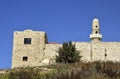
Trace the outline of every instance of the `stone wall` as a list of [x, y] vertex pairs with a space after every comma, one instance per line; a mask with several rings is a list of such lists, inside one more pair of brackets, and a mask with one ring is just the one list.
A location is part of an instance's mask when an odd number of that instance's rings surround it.
[[62, 45], [58, 44], [45, 44], [44, 56], [42, 62], [41, 60], [41, 65], [48, 65], [56, 63], [55, 62], [56, 55], [59, 53], [57, 53], [59, 49], [59, 47]]
[[[99, 60], [103, 61], [107, 61], [120, 62], [120, 42], [101, 42], [99, 43], [93, 43], [92, 45], [92, 49], [93, 56], [92, 59], [93, 57], [93, 61]], [[106, 57], [105, 55], [106, 53]]]
[[[26, 30], [24, 31], [15, 31], [14, 34], [13, 54], [12, 59], [12, 68], [19, 67], [25, 67], [30, 66], [30, 67], [34, 66], [38, 66], [54, 64], [55, 62], [55, 55], [59, 54], [57, 53], [59, 49], [62, 45], [60, 44], [45, 44], [45, 32], [38, 31]], [[75, 44], [77, 50], [80, 51], [80, 55], [82, 56], [81, 60], [84, 62], [101, 61], [107, 61], [120, 62], [120, 42], [73, 42], [73, 44]], [[31, 38], [31, 44], [24, 44], [24, 38]], [[23, 61], [23, 56], [28, 57], [28, 59], [27, 61]]]
[[89, 56], [91, 56], [90, 51], [91, 47], [89, 42], [72, 42], [75, 44], [77, 52], [78, 51], [79, 51], [81, 56], [82, 56], [81, 60], [85, 62], [86, 62], [90, 61], [91, 57]]
[[74, 42], [76, 46], [76, 48], [79, 52], [80, 50], [80, 55], [82, 56], [81, 60], [85, 62], [92, 61], [107, 61], [120, 62], [120, 42]]
[[[18, 31], [14, 32], [14, 39], [13, 43], [14, 41], [13, 48], [12, 63], [12, 68], [16, 67], [29, 66], [39, 66], [39, 63], [42, 58], [43, 60], [43, 53], [44, 55], [43, 51], [45, 47], [45, 37], [44, 39], [45, 35], [45, 32], [41, 32], [29, 30], [26, 30], [22, 32]], [[24, 38], [31, 38], [31, 44], [24, 44]], [[23, 61], [23, 57], [25, 56], [28, 57], [28, 61]]]

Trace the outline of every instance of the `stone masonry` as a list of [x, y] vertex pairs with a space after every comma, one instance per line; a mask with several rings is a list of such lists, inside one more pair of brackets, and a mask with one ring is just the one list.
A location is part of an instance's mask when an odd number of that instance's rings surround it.
[[[45, 32], [37, 31], [27, 30], [23, 30], [25, 31], [15, 31], [14, 33], [13, 46], [12, 63], [12, 68], [21, 67], [28, 67], [42, 66], [52, 64], [56, 63], [55, 62], [55, 55], [57, 55], [57, 52], [60, 46], [62, 46], [61, 44], [55, 43], [48, 43], [47, 41], [47, 37]], [[80, 50], [80, 55], [82, 56], [81, 60], [84, 62], [101, 61], [107, 61], [120, 62], [120, 42], [102, 42], [102, 34], [100, 34], [100, 30], [99, 21], [97, 18], [94, 18], [92, 24], [92, 34], [90, 34], [90, 37], [91, 41], [89, 42], [74, 42], [72, 43], [76, 45], [76, 48], [79, 52]]]

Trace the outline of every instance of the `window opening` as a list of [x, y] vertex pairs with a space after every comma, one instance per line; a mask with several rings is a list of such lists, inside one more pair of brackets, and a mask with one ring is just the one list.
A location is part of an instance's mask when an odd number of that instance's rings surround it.
[[31, 38], [24, 38], [24, 44], [31, 44]]
[[23, 61], [28, 61], [28, 57], [26, 56], [24, 56], [23, 59]]
[[98, 34], [98, 31], [94, 32], [97, 34]]

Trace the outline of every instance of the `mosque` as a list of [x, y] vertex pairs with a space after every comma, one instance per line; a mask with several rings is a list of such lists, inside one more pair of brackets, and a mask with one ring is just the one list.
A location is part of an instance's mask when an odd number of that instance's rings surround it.
[[[59, 48], [63, 44], [54, 43], [50, 43], [47, 41], [47, 37], [45, 32], [41, 31], [34, 31], [27, 29], [29, 30], [19, 31], [15, 31], [14, 34], [13, 45], [12, 62], [12, 68], [19, 67], [25, 67], [30, 66], [28, 67], [41, 66], [55, 63], [55, 55], [56, 55]], [[99, 20], [96, 18], [94, 18], [92, 22], [92, 29], [89, 39], [90, 37], [90, 42], [73, 42], [75, 45], [76, 46], [76, 50], [80, 51], [80, 55], [82, 56], [81, 61], [85, 62], [102, 61], [107, 61], [120, 62], [120, 42], [102, 42], [102, 35], [100, 31], [100, 29]]]

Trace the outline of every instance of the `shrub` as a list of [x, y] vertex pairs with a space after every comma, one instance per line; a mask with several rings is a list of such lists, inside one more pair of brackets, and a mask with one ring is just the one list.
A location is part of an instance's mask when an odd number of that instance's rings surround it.
[[48, 70], [45, 69], [40, 67], [30, 68], [31, 67], [23, 68], [18, 68], [10, 70], [6, 73], [4, 74], [0, 74], [0, 79], [120, 79], [120, 63], [114, 63], [109, 61], [107, 62], [103, 62], [97, 61], [95, 62], [91, 62], [83, 63], [85, 62], [69, 63], [65, 64], [61, 63], [49, 66], [45, 66]]
[[34, 68], [19, 68], [21, 69], [11, 71], [9, 74], [9, 79], [40, 79], [39, 76], [39, 72], [38, 71], [33, 69]]
[[79, 62], [81, 57], [78, 51], [77, 52], [74, 44], [72, 44], [71, 40], [70, 42], [64, 42], [62, 46], [62, 47], [59, 48], [58, 55], [56, 55], [56, 62], [65, 63], [72, 63]]

